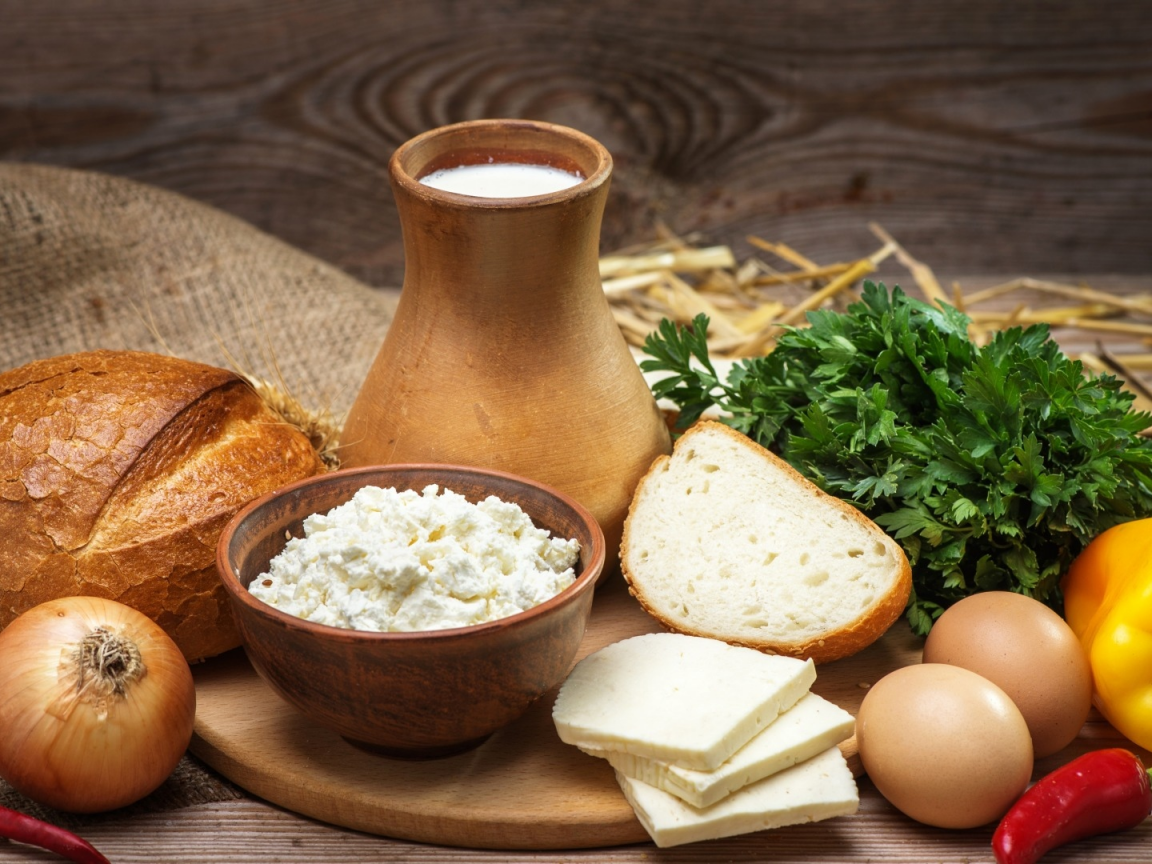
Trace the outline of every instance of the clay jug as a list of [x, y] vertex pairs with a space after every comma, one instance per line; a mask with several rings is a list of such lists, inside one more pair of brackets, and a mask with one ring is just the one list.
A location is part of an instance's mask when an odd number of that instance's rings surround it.
[[[403, 144], [390, 161], [390, 176], [403, 233], [406, 272], [395, 318], [347, 418], [341, 444], [343, 466], [408, 462], [445, 462], [493, 468], [526, 476], [571, 494], [594, 514], [606, 535], [608, 562], [616, 562], [625, 516], [636, 485], [656, 457], [670, 450], [669, 431], [611, 313], [599, 279], [599, 231], [613, 167], [609, 152], [592, 138], [562, 126], [518, 120], [481, 120], [434, 129]], [[585, 180], [564, 191], [519, 198], [480, 198], [438, 190], [421, 184], [418, 179], [438, 169], [491, 161], [542, 164], [579, 173]]]

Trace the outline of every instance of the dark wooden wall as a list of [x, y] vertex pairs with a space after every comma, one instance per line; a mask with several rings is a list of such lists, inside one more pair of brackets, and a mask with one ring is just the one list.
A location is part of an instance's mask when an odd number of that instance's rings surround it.
[[386, 161], [400, 141], [439, 124], [486, 116], [532, 117], [576, 126], [605, 142], [618, 165], [604, 235], [605, 250], [650, 237], [656, 221], [743, 249], [747, 233], [791, 243], [817, 259], [834, 260], [875, 248], [866, 222], [876, 220], [940, 272], [1152, 272], [1152, 3], [1145, 0], [762, 0], [703, 0], [544, 2], [437, 0], [0, 0], [0, 159], [92, 168], [166, 187], [232, 212], [376, 285], [399, 284], [402, 265], [398, 226], [386, 180]]

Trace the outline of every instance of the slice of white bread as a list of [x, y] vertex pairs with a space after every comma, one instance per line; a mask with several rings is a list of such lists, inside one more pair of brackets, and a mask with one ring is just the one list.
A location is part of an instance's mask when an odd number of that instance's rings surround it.
[[626, 521], [620, 555], [623, 573], [632, 593], [649, 613], [674, 631], [713, 638], [769, 652], [826, 662], [855, 654], [881, 636], [902, 614], [911, 590], [911, 570], [901, 547], [853, 506], [821, 491], [785, 462], [738, 431], [715, 421], [694, 424], [677, 442], [672, 455], [658, 458], [638, 485]]

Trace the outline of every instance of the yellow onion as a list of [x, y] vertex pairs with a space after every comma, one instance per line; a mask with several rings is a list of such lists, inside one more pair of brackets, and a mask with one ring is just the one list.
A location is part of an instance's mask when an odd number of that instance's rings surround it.
[[195, 712], [195, 693], [191, 672], [179, 648], [151, 619], [134, 609], [114, 601], [93, 597], [66, 597], [43, 603], [23, 613], [0, 633], [0, 775], [23, 794], [40, 803], [68, 812], [98, 812], [125, 806], [152, 792], [169, 776], [190, 742]]

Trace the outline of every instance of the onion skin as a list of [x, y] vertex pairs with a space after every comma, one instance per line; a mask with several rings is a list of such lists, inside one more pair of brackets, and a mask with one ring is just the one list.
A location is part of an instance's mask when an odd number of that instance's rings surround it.
[[[42, 603], [21, 615], [0, 634], [0, 775], [19, 791], [37, 802], [63, 811], [79, 813], [102, 812], [131, 804], [156, 789], [171, 773], [190, 742], [195, 714], [195, 691], [190, 669], [174, 642], [151, 619], [123, 604], [97, 597], [66, 597]], [[135, 647], [144, 672], [101, 696], [91, 689], [95, 679], [108, 680], [89, 671], [80, 677], [78, 655], [85, 638], [101, 627]], [[82, 680], [89, 685], [82, 691], [77, 684]]]

